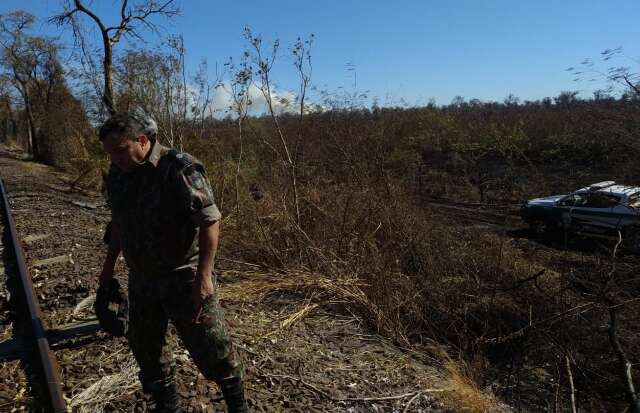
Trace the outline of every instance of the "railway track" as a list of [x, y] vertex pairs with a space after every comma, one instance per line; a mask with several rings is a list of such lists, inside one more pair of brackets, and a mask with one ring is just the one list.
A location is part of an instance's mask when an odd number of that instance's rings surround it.
[[19, 310], [26, 310], [27, 314], [19, 314], [23, 317], [29, 317], [30, 323], [29, 333], [36, 345], [47, 389], [49, 405], [54, 413], [66, 412], [66, 404], [62, 391], [62, 382], [58, 363], [50, 348], [42, 321], [40, 307], [29, 271], [25, 261], [24, 253], [17, 232], [4, 183], [0, 179], [0, 195], [2, 199], [3, 216], [9, 235], [13, 257], [17, 266], [19, 278], [18, 283], [21, 290], [23, 300], [19, 300], [23, 304]]
[[[47, 330], [42, 320], [42, 314], [32, 279], [25, 258], [25, 254], [16, 227], [4, 182], [0, 179], [0, 207], [2, 211], [2, 216], [5, 268], [10, 267], [16, 269], [11, 273], [6, 273], [6, 280], [11, 298], [11, 304], [14, 314], [14, 336], [11, 340], [0, 343], [0, 360], [5, 360], [28, 354], [32, 354], [31, 362], [37, 361], [39, 367], [34, 370], [41, 374], [39, 385], [46, 389], [46, 400], [38, 400], [43, 410], [59, 413], [68, 411], [67, 404], [62, 389], [63, 385], [60, 368], [55, 356], [51, 349], [50, 341], [54, 342], [71, 336], [91, 334], [100, 329], [95, 319], [87, 322], [77, 323], [60, 328]], [[6, 261], [12, 261], [8, 266]], [[36, 354], [32, 353], [34, 349]]]

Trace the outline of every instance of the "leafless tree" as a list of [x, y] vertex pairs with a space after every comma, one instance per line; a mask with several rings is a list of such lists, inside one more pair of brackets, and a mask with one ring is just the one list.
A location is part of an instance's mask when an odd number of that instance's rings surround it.
[[169, 39], [167, 45], [170, 51], [169, 65], [165, 65], [163, 73], [166, 87], [166, 113], [168, 121], [168, 133], [171, 146], [176, 145], [182, 151], [184, 129], [186, 125], [188, 106], [188, 94], [186, 78], [186, 71], [184, 63], [185, 50], [183, 36], [177, 36]]
[[[238, 131], [239, 146], [236, 165], [235, 182], [236, 212], [241, 215], [240, 190], [240, 182], [241, 168], [243, 157], [243, 139], [244, 125], [248, 114], [249, 108], [252, 103], [250, 97], [249, 90], [252, 83], [252, 68], [247, 60], [248, 54], [245, 54], [237, 67], [231, 60], [226, 65], [233, 75], [230, 85], [230, 92], [233, 103], [230, 110], [235, 112]], [[239, 223], [243, 222], [240, 218]]]
[[2, 127], [2, 139], [6, 141], [11, 137], [15, 137], [16, 127], [16, 117], [14, 109], [14, 96], [11, 78], [5, 74], [0, 76], [0, 111], [4, 124]]
[[[213, 117], [213, 112], [212, 101], [217, 89], [222, 86], [221, 80], [221, 76], [218, 72], [216, 67], [215, 79], [209, 81], [208, 66], [206, 59], [203, 59], [199, 66], [197, 71], [192, 80], [197, 90], [197, 94], [192, 105], [192, 121], [194, 129], [199, 129], [199, 136], [204, 136], [205, 128], [205, 121], [208, 113], [209, 117]], [[199, 126], [195, 125], [199, 122]]]
[[58, 61], [58, 46], [52, 39], [29, 35], [28, 31], [35, 21], [34, 16], [21, 10], [4, 15], [0, 15], [0, 50], [2, 54], [2, 62], [15, 88], [19, 94], [25, 111], [28, 126], [27, 131], [27, 151], [37, 158], [39, 155], [37, 134], [36, 106], [46, 107], [54, 87], [62, 81], [62, 69]]
[[67, 24], [71, 26], [77, 39], [82, 37], [82, 33], [78, 30], [81, 26], [77, 20], [79, 14], [83, 14], [93, 20], [100, 30], [104, 57], [103, 64], [104, 85], [103, 90], [103, 101], [109, 113], [115, 113], [117, 105], [114, 99], [113, 76], [113, 49], [122, 37], [143, 40], [140, 30], [144, 28], [157, 32], [159, 27], [152, 21], [154, 17], [172, 18], [179, 14], [179, 10], [173, 0], [160, 1], [154, 0], [146, 0], [131, 3], [127, 0], [121, 0], [120, 11], [120, 21], [113, 25], [109, 25], [100, 17], [80, 0], [68, 0], [62, 13], [50, 19], [59, 25]]
[[[610, 49], [606, 49], [600, 53], [601, 63], [596, 59], [586, 58], [576, 67], [570, 67], [566, 69], [570, 73], [575, 76], [574, 81], [583, 81], [594, 82], [604, 80], [609, 83], [608, 88], [605, 92], [612, 92], [617, 88], [622, 87], [625, 94], [627, 92], [636, 97], [640, 97], [640, 73], [637, 68], [640, 64], [640, 60], [627, 55], [621, 46]], [[615, 62], [623, 62], [623, 65], [611, 65]], [[602, 64], [608, 65], [605, 69]]]
[[[113, 93], [120, 102], [119, 107], [123, 110], [137, 109], [152, 116], [159, 125], [159, 133], [158, 137], [164, 144], [181, 148], [184, 136], [189, 125], [188, 110], [189, 101], [195, 101], [196, 97], [191, 96], [185, 81], [183, 71], [183, 49], [172, 47], [173, 42], [163, 49], [156, 51], [130, 51], [115, 62], [114, 69], [114, 78], [118, 86]], [[196, 108], [194, 112], [199, 112], [201, 108]]]
[[307, 110], [306, 105], [306, 95], [311, 80], [312, 68], [311, 55], [310, 51], [314, 38], [313, 33], [306, 41], [299, 37], [292, 48], [292, 52], [294, 60], [294, 65], [299, 78], [299, 94], [297, 98], [299, 105], [299, 121], [297, 138], [295, 144], [295, 162], [298, 166], [303, 159], [302, 145], [301, 147], [304, 116]]
[[244, 32], [244, 37], [249, 43], [251, 50], [249, 53], [255, 67], [254, 71], [260, 80], [258, 86], [265, 99], [268, 113], [271, 118], [277, 133], [281, 146], [281, 151], [280, 156], [286, 167], [291, 184], [291, 188], [293, 193], [295, 214], [295, 222], [298, 228], [301, 229], [301, 217], [300, 213], [296, 163], [291, 154], [287, 140], [282, 129], [276, 112], [271, 74], [276, 59], [280, 44], [279, 40], [275, 40], [272, 45], [271, 50], [267, 55], [263, 49], [263, 44], [261, 36], [255, 35], [248, 26]]

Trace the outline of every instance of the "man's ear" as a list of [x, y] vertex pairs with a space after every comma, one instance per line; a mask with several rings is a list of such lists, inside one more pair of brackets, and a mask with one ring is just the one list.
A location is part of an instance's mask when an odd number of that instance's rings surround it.
[[140, 143], [142, 147], [146, 147], [150, 142], [150, 140], [148, 136], [144, 134], [139, 134], [138, 137], [138, 142]]

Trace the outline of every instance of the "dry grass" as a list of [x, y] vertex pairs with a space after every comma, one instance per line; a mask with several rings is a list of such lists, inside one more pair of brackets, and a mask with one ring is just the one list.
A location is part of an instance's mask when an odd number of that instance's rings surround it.
[[72, 396], [69, 405], [74, 413], [101, 413], [112, 410], [107, 409], [111, 403], [131, 394], [139, 389], [138, 374], [139, 369], [133, 357], [127, 350], [107, 357], [117, 357], [117, 363], [120, 367], [120, 372], [115, 374], [104, 376], [92, 383], [87, 387]]
[[479, 387], [465, 370], [463, 362], [456, 362], [452, 360], [448, 360], [445, 364], [446, 375], [445, 380], [450, 391], [443, 393], [443, 399], [447, 406], [458, 412], [483, 413], [494, 413], [500, 411], [506, 411], [505, 407], [500, 404], [493, 394], [489, 391], [481, 389]]
[[321, 274], [306, 271], [294, 270], [283, 272], [253, 271], [244, 271], [240, 272], [228, 271], [220, 271], [221, 274], [239, 274], [244, 280], [235, 283], [221, 286], [219, 293], [221, 299], [241, 301], [254, 300], [262, 300], [268, 295], [279, 291], [300, 293], [310, 297], [314, 297], [314, 301], [325, 303], [349, 303], [364, 304], [368, 303], [366, 296], [362, 291], [362, 282], [356, 278], [348, 277], [340, 279], [333, 279]]
[[311, 304], [308, 300], [303, 307], [299, 310], [293, 313], [287, 317], [281, 322], [280, 329], [282, 330], [287, 329], [291, 327], [301, 320], [305, 318], [310, 312], [319, 306], [318, 304]]
[[[308, 298], [299, 301], [300, 305], [281, 317], [279, 328], [268, 333], [264, 336], [279, 334], [293, 326], [321, 305], [338, 303], [348, 306], [356, 302], [369, 314], [377, 314], [386, 323], [391, 324], [394, 320], [386, 319], [383, 311], [368, 300], [362, 289], [366, 285], [353, 279], [337, 281], [322, 275], [297, 271], [293, 272], [249, 272], [238, 274], [232, 271], [221, 271], [227, 275], [240, 275], [243, 280], [232, 284], [221, 284], [219, 288], [220, 297], [225, 300], [245, 301], [250, 302], [264, 299], [274, 293], [304, 293]], [[471, 377], [463, 361], [453, 361], [443, 346], [433, 344], [424, 350], [432, 355], [434, 363], [442, 366], [439, 371], [425, 370], [424, 377], [415, 382], [418, 395], [424, 389], [440, 398], [448, 408], [462, 412], [481, 413], [502, 411], [505, 409], [492, 394], [480, 388]], [[401, 370], [407, 362], [407, 357], [403, 356], [392, 362]]]
[[95, 314], [93, 314], [93, 307], [95, 302], [96, 294], [90, 294], [79, 302], [74, 308], [72, 314], [73, 319], [75, 320], [90, 319], [95, 318]]
[[[381, 309], [375, 306], [367, 297], [363, 289], [365, 286], [361, 280], [351, 277], [336, 279], [317, 273], [293, 270], [284, 272], [273, 272], [247, 271], [240, 274], [242, 281], [231, 284], [224, 284], [220, 286], [219, 291], [220, 298], [224, 300], [245, 301], [262, 301], [269, 295], [279, 292], [299, 294], [307, 298], [301, 300], [300, 307], [283, 317], [280, 328], [286, 329], [302, 319], [310, 312], [319, 305], [328, 304], [338, 304], [358, 308], [378, 320], [384, 319], [384, 315]], [[220, 274], [239, 274], [232, 271], [221, 271]]]

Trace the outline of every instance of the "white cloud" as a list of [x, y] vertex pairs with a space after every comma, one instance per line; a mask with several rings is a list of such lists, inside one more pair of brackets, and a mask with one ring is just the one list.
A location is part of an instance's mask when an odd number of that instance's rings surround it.
[[[211, 110], [217, 116], [225, 116], [229, 114], [233, 116], [236, 112], [233, 108], [235, 105], [231, 91], [231, 86], [229, 82], [225, 81], [214, 90], [207, 113]], [[290, 113], [296, 112], [296, 95], [292, 92], [284, 90], [271, 90], [271, 99], [275, 114]], [[250, 103], [248, 113], [251, 115], [259, 115], [268, 113], [267, 99], [258, 85], [250, 84], [248, 91]]]

